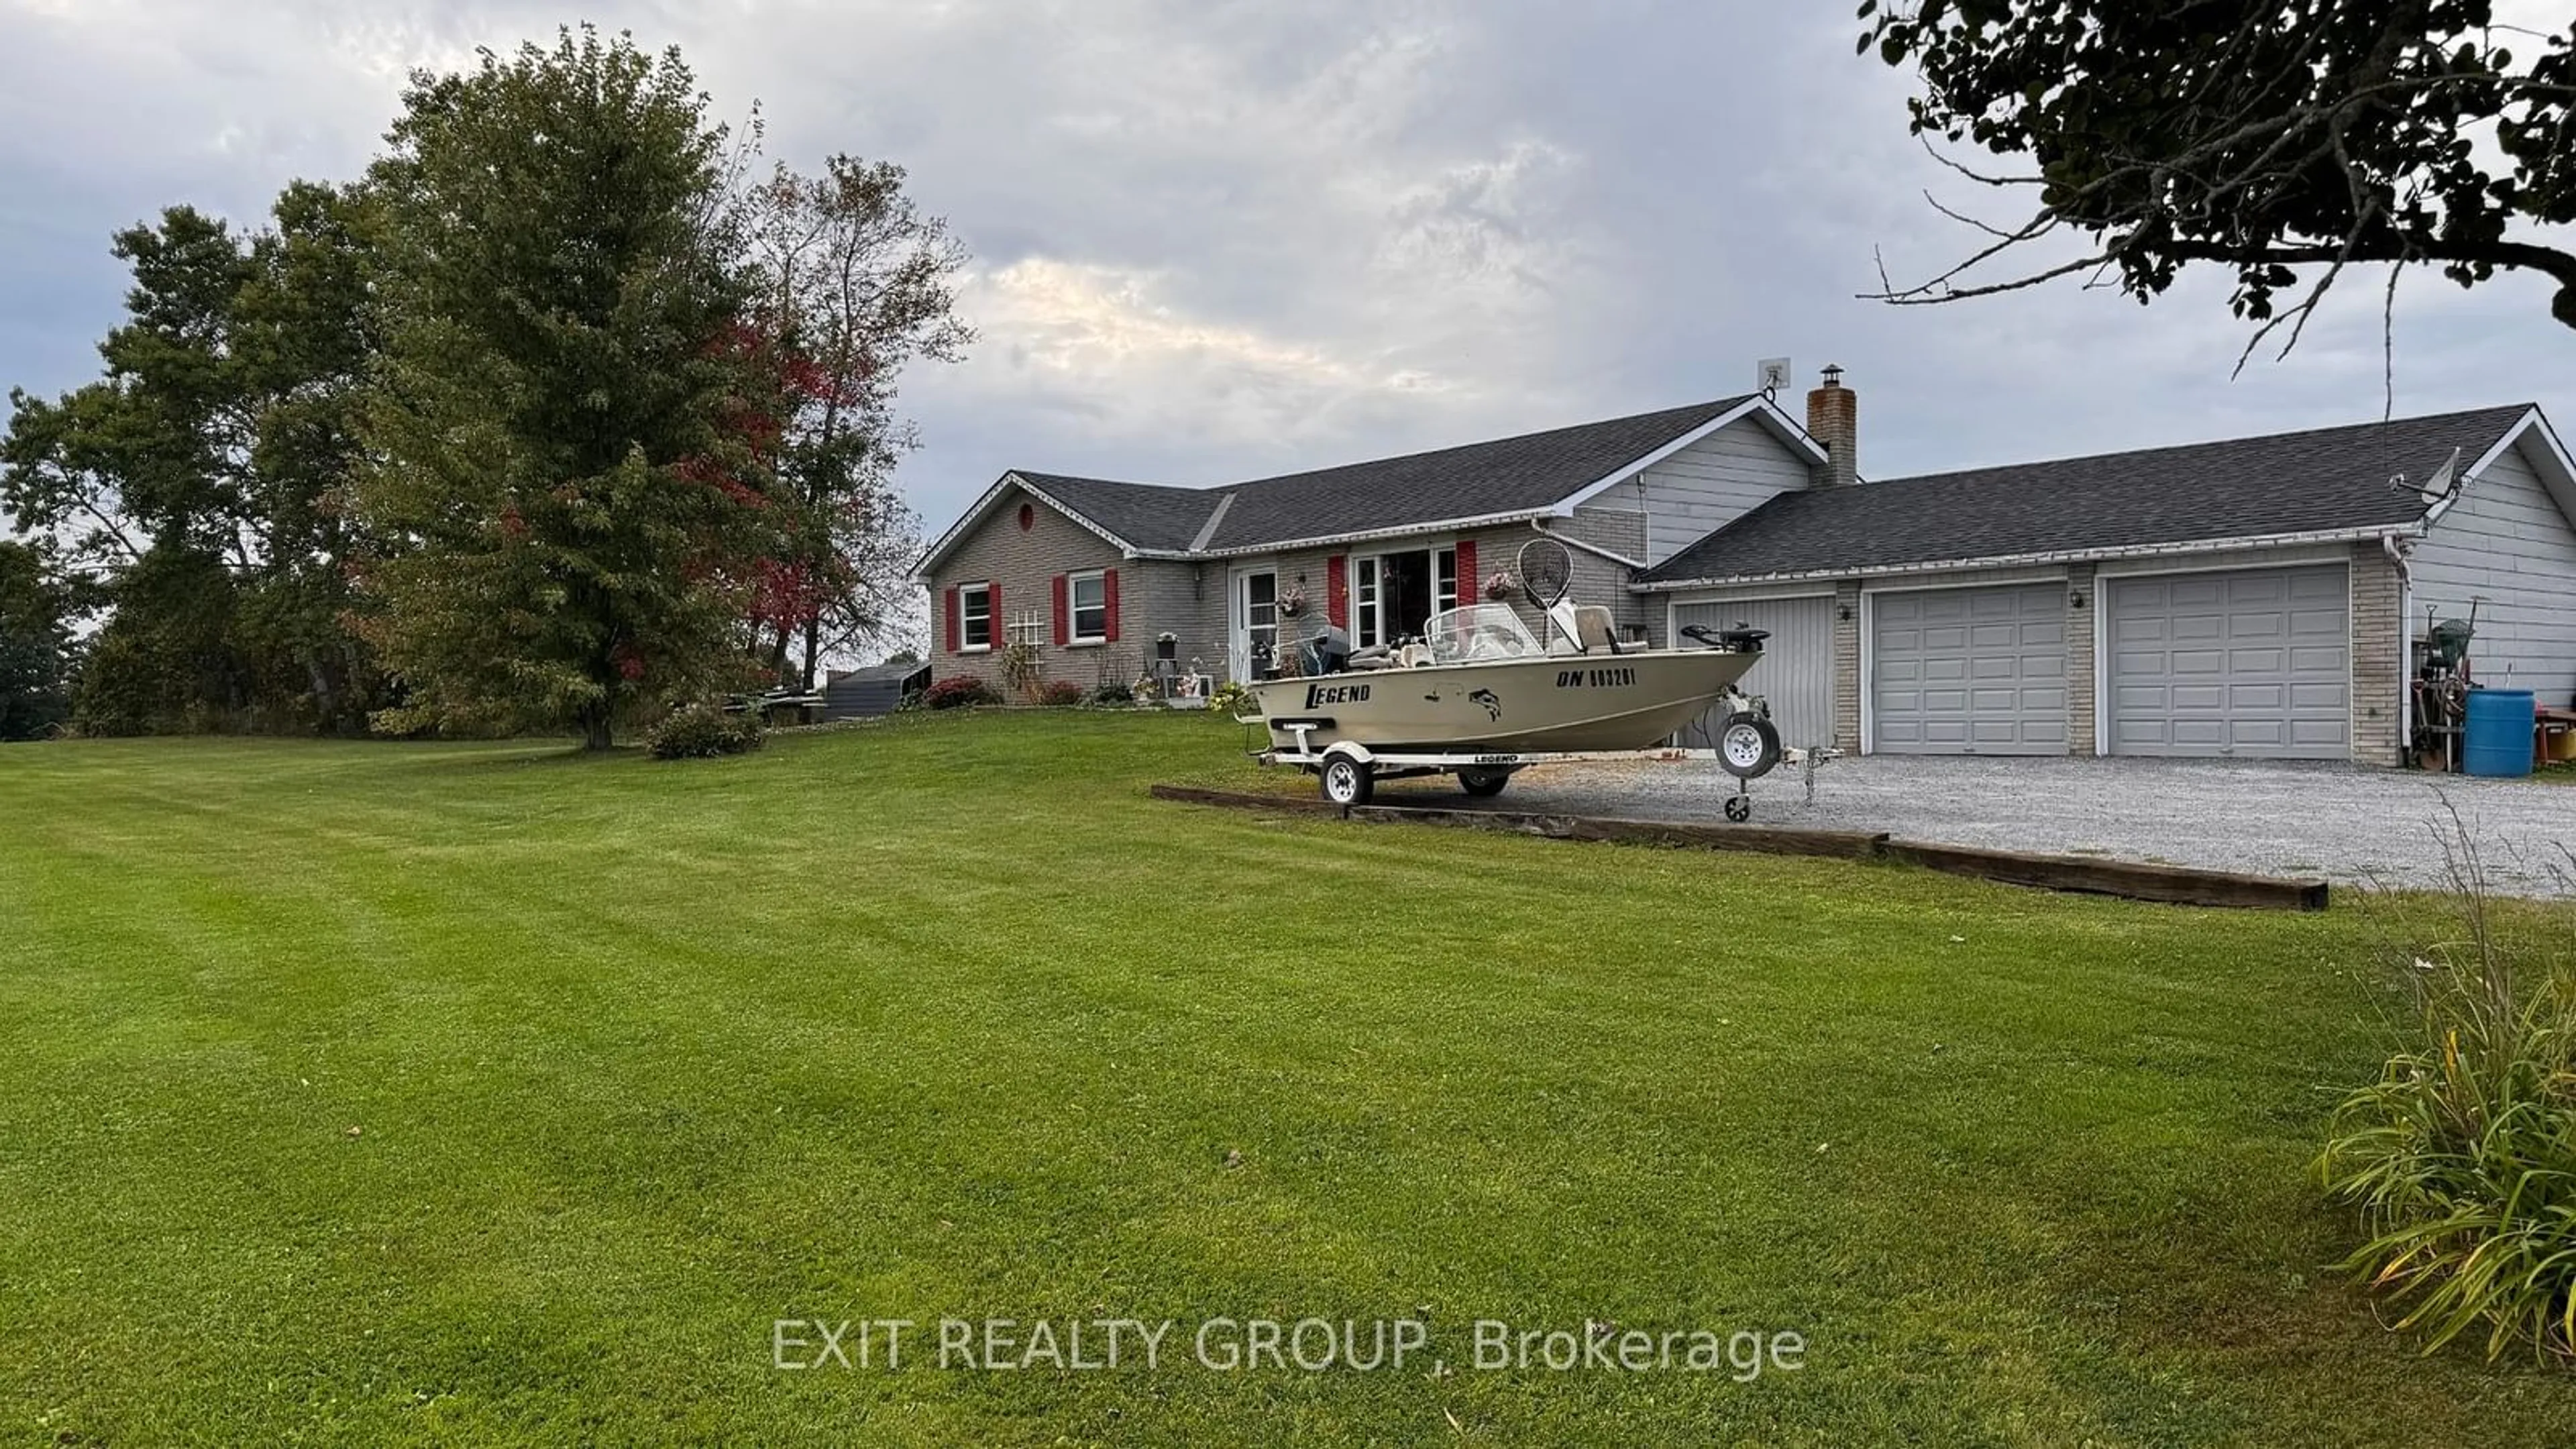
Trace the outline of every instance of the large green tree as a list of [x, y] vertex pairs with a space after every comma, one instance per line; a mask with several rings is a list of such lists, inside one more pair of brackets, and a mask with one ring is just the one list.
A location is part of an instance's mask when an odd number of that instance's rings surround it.
[[1939, 302], [2021, 288], [2071, 274], [2109, 274], [2142, 302], [2164, 292], [2185, 269], [2203, 263], [2234, 273], [2238, 314], [2296, 330], [2346, 267], [2370, 263], [2431, 266], [2465, 286], [2516, 268], [2554, 280], [2553, 317], [2576, 328], [2576, 255], [2553, 230], [2576, 220], [2576, 15], [2539, 32], [2499, 23], [2492, 0], [2202, 0], [2165, 4], [2120, 0], [1866, 0], [1861, 46], [1920, 73], [1922, 92], [1911, 104], [1914, 132], [2026, 160], [2028, 169], [1993, 175], [1948, 158], [1964, 177], [2027, 195], [2029, 207], [1980, 226], [1983, 239], [1957, 267], [1874, 295], [1897, 302]]
[[733, 682], [748, 662], [745, 625], [761, 562], [780, 553], [784, 514], [771, 465], [780, 403], [749, 312], [754, 299], [727, 208], [729, 142], [675, 51], [656, 57], [586, 27], [453, 75], [417, 74], [369, 183], [382, 217], [381, 343], [366, 431], [374, 453], [355, 495], [380, 552], [365, 566], [366, 628], [409, 693], [379, 720], [386, 728], [574, 729], [595, 749], [637, 712]]
[[366, 650], [339, 623], [352, 598], [343, 573], [353, 545], [343, 497], [355, 457], [354, 404], [370, 351], [366, 320], [368, 256], [363, 199], [343, 189], [296, 182], [277, 199], [270, 225], [246, 236], [187, 206], [117, 234], [114, 251], [132, 270], [125, 320], [100, 344], [105, 376], [52, 402], [13, 392], [10, 431], [0, 446], [0, 495], [21, 528], [61, 540], [112, 611], [82, 678], [81, 698], [101, 701], [104, 714], [83, 724], [110, 731], [211, 726], [350, 728], [380, 701], [382, 680]]
[[44, 738], [69, 714], [65, 683], [69, 635], [65, 626], [70, 601], [45, 549], [26, 543], [0, 541], [0, 742]]

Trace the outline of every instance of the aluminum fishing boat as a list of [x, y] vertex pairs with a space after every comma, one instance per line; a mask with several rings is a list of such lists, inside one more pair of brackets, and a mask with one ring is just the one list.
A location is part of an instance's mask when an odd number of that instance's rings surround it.
[[1725, 699], [1734, 703], [1720, 732], [1719, 759], [1740, 778], [1760, 775], [1779, 759], [1779, 741], [1760, 702], [1739, 695], [1735, 683], [1761, 659], [1759, 631], [1692, 632], [1699, 647], [1656, 649], [1620, 644], [1610, 635], [1607, 610], [1555, 606], [1564, 639], [1555, 651], [1542, 644], [1509, 605], [1488, 602], [1433, 614], [1417, 643], [1342, 660], [1326, 640], [1308, 641], [1299, 675], [1249, 685], [1271, 743], [1264, 760], [1303, 767], [1321, 776], [1326, 797], [1344, 805], [1366, 801], [1372, 778], [1431, 773], [1455, 773], [1471, 795], [1497, 794], [1513, 771], [1530, 765], [1654, 749]]

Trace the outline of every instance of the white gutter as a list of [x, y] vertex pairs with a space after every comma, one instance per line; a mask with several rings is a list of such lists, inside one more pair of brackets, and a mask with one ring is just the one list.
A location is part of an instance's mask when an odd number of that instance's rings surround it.
[[1642, 569], [1647, 566], [1641, 561], [1632, 559], [1600, 546], [1571, 536], [1559, 534], [1550, 529], [1545, 517], [1530, 520], [1530, 527], [1537, 533], [1573, 548], [1579, 549], [1632, 570]]
[[2236, 551], [2268, 550], [2324, 543], [2348, 543], [2395, 535], [2421, 536], [2425, 526], [2421, 519], [2414, 522], [2272, 535], [2246, 536], [2168, 543], [2035, 552], [1878, 565], [1692, 578], [1630, 584], [1632, 593], [1670, 592], [1750, 584], [1890, 576]]
[[[1221, 558], [1266, 555], [1292, 550], [1325, 547], [1446, 531], [1456, 531], [1534, 521], [1550, 515], [1549, 507], [1484, 516], [1432, 520], [1342, 534], [1277, 540], [1194, 553], [1188, 557]], [[1149, 554], [1145, 556], [1183, 556]]]
[[2398, 580], [2397, 675], [2400, 697], [2400, 744], [2410, 760], [2414, 752], [2412, 702], [2412, 659], [2410, 622], [2413, 606], [2413, 587], [2409, 550], [2395, 534], [2382, 536], [2383, 550], [2395, 568]]

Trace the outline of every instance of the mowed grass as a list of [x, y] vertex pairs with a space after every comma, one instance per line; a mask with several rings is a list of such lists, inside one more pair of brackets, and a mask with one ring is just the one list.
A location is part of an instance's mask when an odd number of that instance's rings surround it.
[[[2422, 1358], [2327, 1268], [2351, 1239], [2304, 1178], [2334, 1094], [2371, 1074], [2387, 1046], [2373, 961], [2404, 913], [2225, 914], [2024, 892], [1890, 867], [1622, 848], [1202, 810], [1147, 800], [1151, 779], [1233, 780], [1235, 731], [1205, 718], [1053, 714], [913, 719], [712, 763], [576, 757], [555, 746], [139, 740], [0, 749], [0, 1439], [38, 1443], [631, 1441], [2284, 1444], [2565, 1444], [2576, 1421], [2576, 1375], [2448, 1351]], [[774, 1319], [1178, 1318], [1160, 1371], [966, 1371], [772, 1367]], [[1476, 1371], [1472, 1322], [1798, 1332], [1809, 1348], [1795, 1373]], [[1213, 1317], [1427, 1318], [1447, 1369], [1210, 1372], [1181, 1342]]]

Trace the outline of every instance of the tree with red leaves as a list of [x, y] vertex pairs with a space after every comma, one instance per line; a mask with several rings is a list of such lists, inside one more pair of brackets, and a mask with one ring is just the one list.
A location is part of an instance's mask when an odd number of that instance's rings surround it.
[[776, 441], [779, 493], [787, 505], [787, 549], [764, 562], [752, 616], [758, 653], [775, 675], [811, 689], [823, 655], [872, 648], [911, 624], [909, 564], [919, 551], [918, 524], [893, 486], [893, 466], [917, 439], [894, 409], [897, 376], [913, 360], [955, 361], [974, 335], [954, 312], [954, 278], [967, 258], [940, 218], [923, 215], [903, 189], [906, 173], [898, 166], [834, 156], [811, 178], [779, 166], [743, 199], [749, 264], [761, 292], [754, 312], [782, 402]]

